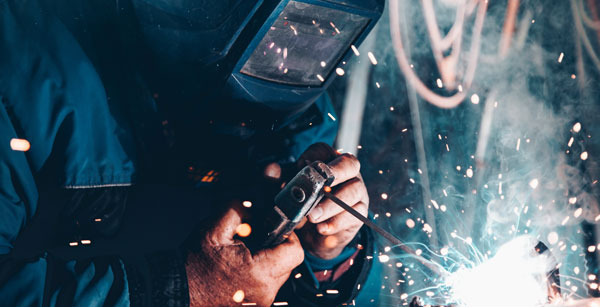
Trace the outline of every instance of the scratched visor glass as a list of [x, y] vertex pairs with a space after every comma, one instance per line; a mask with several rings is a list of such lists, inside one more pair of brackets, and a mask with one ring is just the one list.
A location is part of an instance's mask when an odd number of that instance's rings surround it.
[[294, 1], [290, 1], [286, 6], [267, 32], [240, 71], [247, 75], [265, 80], [284, 84], [306, 86], [317, 86], [321, 85], [357, 37], [368, 23], [369, 19], [362, 16], [321, 6]]

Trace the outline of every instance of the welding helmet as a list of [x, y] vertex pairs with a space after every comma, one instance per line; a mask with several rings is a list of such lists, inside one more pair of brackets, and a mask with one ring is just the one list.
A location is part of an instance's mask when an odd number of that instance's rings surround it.
[[289, 113], [298, 113], [317, 99], [332, 81], [335, 71], [352, 53], [352, 47], [356, 47], [367, 35], [383, 12], [384, 0], [191, 0], [131, 0], [142, 30], [152, 49], [166, 61], [166, 67], [179, 67], [172, 70], [194, 69], [205, 77], [201, 82], [211, 85], [212, 99], [221, 102], [226, 100], [246, 104], [252, 104]]

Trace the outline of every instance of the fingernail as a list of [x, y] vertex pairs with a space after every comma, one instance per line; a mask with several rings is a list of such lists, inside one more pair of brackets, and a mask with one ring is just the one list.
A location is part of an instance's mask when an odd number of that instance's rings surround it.
[[321, 217], [323, 213], [323, 209], [319, 207], [315, 207], [310, 213], [309, 216], [313, 222], [317, 221], [319, 217]]
[[329, 229], [329, 224], [327, 223], [324, 223], [317, 225], [317, 228], [318, 232], [324, 234], [322, 233], [327, 233]]

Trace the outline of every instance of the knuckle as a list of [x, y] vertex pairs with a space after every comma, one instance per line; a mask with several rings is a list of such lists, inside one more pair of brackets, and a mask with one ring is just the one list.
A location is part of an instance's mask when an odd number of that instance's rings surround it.
[[360, 163], [358, 159], [355, 155], [349, 153], [345, 153], [343, 154], [342, 155], [343, 161], [344, 161], [349, 164], [351, 164], [353, 168], [358, 169], [360, 169]]
[[365, 216], [367, 216], [368, 212], [368, 204], [367, 204], [363, 202], [359, 202], [354, 208], [359, 212]]

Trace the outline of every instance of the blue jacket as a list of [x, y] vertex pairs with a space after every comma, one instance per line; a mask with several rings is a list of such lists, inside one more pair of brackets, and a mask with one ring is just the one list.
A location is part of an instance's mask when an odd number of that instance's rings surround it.
[[[113, 46], [111, 36], [99, 41], [98, 25], [114, 25], [110, 21], [113, 11], [86, 11], [85, 5], [49, 5], [40, 0], [0, 1], [0, 298], [5, 306], [76, 305], [80, 306], [115, 305], [128, 305], [135, 289], [131, 283], [135, 279], [118, 252], [89, 259], [83, 256], [76, 260], [66, 259], [44, 248], [26, 254], [25, 260], [13, 257], [19, 238], [33, 222], [37, 214], [59, 198], [50, 196], [57, 191], [68, 194], [70, 199], [115, 199], [121, 189], [147, 182], [160, 176], [152, 173], [152, 168], [163, 169], [156, 162], [167, 156], [171, 147], [170, 129], [158, 110], [157, 101], [162, 98], [151, 90], [118, 49], [116, 39]], [[296, 157], [311, 144], [319, 141], [332, 144], [337, 125], [325, 114], [334, 112], [327, 97], [322, 97], [314, 104], [321, 124], [288, 131], [275, 138], [284, 145], [273, 151], [253, 149], [250, 159], [290, 160]], [[26, 151], [13, 150], [10, 143], [15, 139], [27, 140], [31, 147]], [[199, 133], [193, 142], [201, 143], [204, 137], [222, 130], [216, 129], [208, 133]], [[168, 136], [163, 143], [155, 144], [151, 141], [161, 134]], [[105, 193], [97, 197], [89, 194], [99, 189]], [[152, 120], [157, 120], [163, 125], [150, 128]], [[86, 238], [80, 237], [73, 240], [81, 246]], [[186, 131], [184, 137], [195, 137], [194, 133]], [[269, 144], [269, 136], [260, 139]], [[208, 157], [220, 156], [216, 152]], [[62, 246], [63, 251], [72, 247]]]

